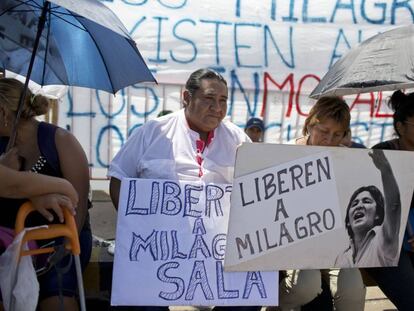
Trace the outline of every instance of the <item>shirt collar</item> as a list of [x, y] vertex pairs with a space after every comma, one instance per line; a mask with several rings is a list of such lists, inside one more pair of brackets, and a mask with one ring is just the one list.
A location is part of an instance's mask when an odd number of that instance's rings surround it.
[[380, 226], [375, 226], [375, 227], [369, 230], [364, 238], [360, 248], [358, 254], [355, 253], [355, 245], [352, 239], [350, 242], [350, 246], [349, 247], [352, 252], [352, 259], [354, 264], [356, 263], [364, 252], [368, 242], [372, 240], [378, 233], [377, 232], [380, 228]]

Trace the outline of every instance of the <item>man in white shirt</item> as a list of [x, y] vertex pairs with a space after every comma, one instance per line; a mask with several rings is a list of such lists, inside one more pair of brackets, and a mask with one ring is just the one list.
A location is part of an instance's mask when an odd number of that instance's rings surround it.
[[[221, 75], [209, 69], [199, 69], [191, 74], [187, 82], [183, 93], [184, 109], [148, 122], [134, 132], [112, 161], [108, 174], [111, 178], [110, 183], [110, 192], [113, 203], [117, 208], [121, 179], [126, 177], [135, 178], [162, 179], [211, 182], [216, 183], [232, 183], [236, 152], [237, 146], [244, 142], [250, 142], [248, 136], [239, 128], [228, 120], [224, 120], [227, 112], [227, 106], [228, 92], [227, 83]], [[258, 310], [261, 307], [227, 307], [225, 310]], [[148, 307], [147, 310], [169, 310], [165, 307]]]
[[201, 69], [194, 72], [187, 81], [185, 90], [183, 94], [184, 104], [184, 109], [150, 121], [134, 132], [112, 161], [108, 174], [111, 178], [110, 187], [111, 198], [115, 205], [118, 205], [120, 182], [123, 177], [136, 178], [165, 179], [222, 183], [232, 183], [235, 158], [237, 146], [250, 140], [242, 130], [228, 120], [224, 120], [227, 110], [227, 103], [228, 91], [226, 82], [222, 76], [212, 70]]

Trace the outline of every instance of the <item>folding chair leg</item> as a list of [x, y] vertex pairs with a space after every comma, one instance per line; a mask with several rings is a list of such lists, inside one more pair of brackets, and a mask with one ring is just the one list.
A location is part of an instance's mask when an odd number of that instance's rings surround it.
[[[75, 220], [73, 216], [68, 210], [64, 208], [63, 211], [65, 219], [65, 224], [54, 224], [50, 225], [46, 228], [36, 228], [26, 232], [23, 239], [23, 243], [30, 240], [41, 240], [50, 239], [58, 237], [66, 237], [68, 242], [66, 246], [72, 253], [74, 257], [77, 279], [80, 303], [81, 310], [86, 311], [85, 293], [84, 290], [82, 273], [79, 254], [80, 254], [80, 250], [79, 239]], [[17, 234], [24, 230], [26, 216], [35, 211], [35, 210], [30, 202], [25, 202], [20, 208], [16, 219], [15, 230]], [[20, 250], [20, 257], [28, 255], [33, 255], [54, 252], [54, 248], [50, 247], [46, 248], [24, 251]]]
[[79, 255], [74, 255], [75, 264], [76, 270], [77, 279], [79, 296], [81, 311], [86, 311], [85, 295], [84, 291], [83, 280], [82, 272], [81, 268]]

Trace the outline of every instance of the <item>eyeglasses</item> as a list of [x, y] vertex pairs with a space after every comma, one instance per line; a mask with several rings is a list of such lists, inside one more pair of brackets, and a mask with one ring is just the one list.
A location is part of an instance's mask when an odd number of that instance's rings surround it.
[[406, 121], [402, 122], [405, 124], [412, 125], [414, 126], [414, 122]]

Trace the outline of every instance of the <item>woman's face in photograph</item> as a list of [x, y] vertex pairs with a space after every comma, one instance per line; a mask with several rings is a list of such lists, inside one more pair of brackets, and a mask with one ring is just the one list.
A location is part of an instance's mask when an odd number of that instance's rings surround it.
[[376, 202], [369, 191], [363, 191], [357, 195], [351, 203], [350, 208], [348, 212], [349, 222], [354, 233], [357, 231], [367, 231], [374, 227], [375, 222], [376, 210]]
[[339, 146], [346, 133], [346, 129], [344, 129], [342, 125], [335, 120], [331, 118], [327, 118], [309, 128], [309, 133], [310, 133], [308, 141], [308, 145], [321, 146]]

